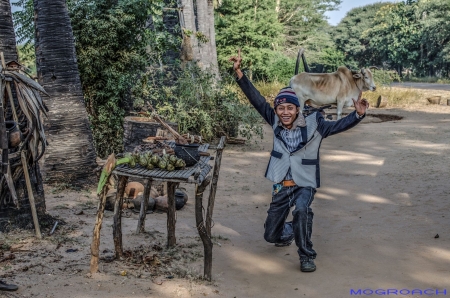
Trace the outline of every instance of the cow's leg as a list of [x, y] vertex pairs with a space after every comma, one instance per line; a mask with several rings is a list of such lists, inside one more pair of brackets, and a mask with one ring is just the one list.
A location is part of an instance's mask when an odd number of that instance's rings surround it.
[[338, 101], [337, 104], [337, 120], [341, 119], [341, 116], [344, 105], [344, 101]]

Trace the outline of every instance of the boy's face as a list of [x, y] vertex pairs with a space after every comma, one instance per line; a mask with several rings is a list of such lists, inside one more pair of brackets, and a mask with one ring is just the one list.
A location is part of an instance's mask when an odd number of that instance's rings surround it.
[[284, 126], [290, 129], [297, 116], [299, 109], [296, 105], [289, 103], [283, 103], [285, 104], [281, 104], [276, 107], [275, 111], [280, 120]]

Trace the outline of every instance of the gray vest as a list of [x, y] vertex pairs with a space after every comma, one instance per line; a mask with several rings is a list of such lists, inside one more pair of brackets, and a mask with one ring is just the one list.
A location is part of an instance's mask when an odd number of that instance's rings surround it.
[[319, 156], [319, 149], [321, 144], [322, 138], [321, 134], [317, 130], [316, 112], [305, 118], [306, 122], [306, 127], [302, 128], [302, 141], [297, 151], [290, 153], [281, 139], [281, 137], [276, 137], [276, 132], [280, 130], [279, 124], [279, 119], [276, 115], [273, 127], [274, 133], [274, 142], [273, 149], [266, 173], [265, 177], [275, 183], [280, 183], [285, 177], [290, 167], [294, 182], [301, 187], [311, 187], [316, 188], [320, 187]]

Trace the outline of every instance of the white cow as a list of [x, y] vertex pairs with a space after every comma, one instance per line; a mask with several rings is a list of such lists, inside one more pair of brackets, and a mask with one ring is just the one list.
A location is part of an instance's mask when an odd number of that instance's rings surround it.
[[300, 102], [300, 109], [303, 110], [305, 102], [318, 106], [330, 104], [337, 104], [337, 119], [341, 119], [342, 108], [353, 106], [353, 99], [357, 100], [359, 93], [366, 91], [375, 91], [376, 88], [371, 71], [368, 68], [357, 71], [352, 71], [345, 67], [339, 67], [337, 71], [332, 73], [321, 73], [317, 74], [304, 72], [294, 76], [290, 81], [290, 85], [298, 97]]

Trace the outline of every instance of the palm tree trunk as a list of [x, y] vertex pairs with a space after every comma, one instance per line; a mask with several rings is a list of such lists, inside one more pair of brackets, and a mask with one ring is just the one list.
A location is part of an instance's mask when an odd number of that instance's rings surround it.
[[9, 0], [0, 0], [0, 52], [4, 53], [5, 60], [6, 62], [14, 60], [17, 61], [18, 57], [16, 45], [15, 34], [13, 24], [11, 8]]
[[69, 183], [75, 185], [81, 185], [92, 181], [96, 155], [93, 145], [93, 139], [83, 97], [77, 62], [71, 25], [65, 0], [34, 0], [35, 20], [35, 45], [37, 70], [39, 82], [51, 96], [45, 101], [50, 111], [48, 120], [45, 126], [49, 144], [44, 163], [44, 175], [47, 182]]

